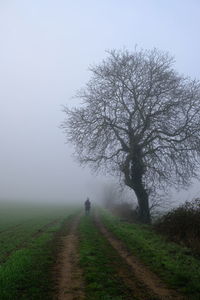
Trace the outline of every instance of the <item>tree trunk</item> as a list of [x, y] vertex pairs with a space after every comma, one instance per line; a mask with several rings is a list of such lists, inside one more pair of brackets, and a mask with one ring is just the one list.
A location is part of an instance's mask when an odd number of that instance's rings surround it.
[[138, 150], [137, 155], [136, 154], [135, 159], [132, 160], [131, 167], [131, 176], [132, 186], [135, 193], [137, 197], [139, 208], [139, 218], [142, 223], [149, 224], [151, 223], [150, 213], [149, 206], [149, 197], [142, 180], [145, 172], [145, 166], [143, 163], [139, 149]]
[[143, 163], [139, 150], [138, 149], [138, 153], [131, 159], [129, 155], [127, 157], [124, 164], [122, 169], [120, 169], [124, 172], [125, 178], [125, 184], [128, 186], [132, 189], [133, 189], [137, 197], [139, 209], [139, 218], [142, 223], [149, 224], [151, 223], [150, 211], [149, 206], [149, 197], [142, 180], [143, 176], [145, 172], [145, 166]]
[[150, 215], [148, 194], [146, 191], [142, 182], [136, 182], [138, 183], [134, 183], [134, 191], [136, 195], [138, 200], [139, 210], [139, 218], [142, 223], [149, 224], [151, 223], [151, 220]]

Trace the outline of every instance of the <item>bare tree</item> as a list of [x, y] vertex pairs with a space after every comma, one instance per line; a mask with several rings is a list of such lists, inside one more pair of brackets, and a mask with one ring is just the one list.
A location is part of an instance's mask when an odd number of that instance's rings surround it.
[[200, 82], [179, 75], [173, 68], [173, 59], [167, 54], [154, 49], [150, 51], [139, 50], [132, 53], [128, 51], [110, 51], [107, 58], [101, 64], [91, 67], [92, 76], [85, 88], [78, 92], [77, 96], [83, 101], [81, 106], [73, 109], [64, 108], [67, 118], [62, 124], [69, 141], [75, 145], [76, 154], [81, 164], [87, 164], [96, 169], [104, 169], [123, 178], [126, 185], [134, 191], [138, 199], [139, 213], [142, 222], [150, 223], [149, 202], [149, 195], [150, 191], [173, 185], [177, 186], [189, 184], [192, 178], [197, 176], [200, 160]]
[[111, 209], [116, 206], [120, 204], [121, 205], [125, 203], [127, 204], [131, 204], [132, 209], [135, 205], [135, 209], [137, 205], [136, 197], [134, 200], [133, 198], [132, 191], [123, 184], [123, 185], [119, 184], [116, 180], [116, 182], [113, 181], [112, 183], [111, 181], [107, 183], [104, 183], [101, 194], [102, 196], [102, 202], [105, 207]]

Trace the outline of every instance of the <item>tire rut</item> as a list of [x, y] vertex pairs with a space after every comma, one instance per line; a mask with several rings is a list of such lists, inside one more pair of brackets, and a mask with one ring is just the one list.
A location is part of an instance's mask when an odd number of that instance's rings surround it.
[[[135, 296], [139, 296], [139, 299], [158, 299], [162, 300], [166, 299], [170, 300], [177, 299], [175, 300], [182, 299], [186, 299], [184, 296], [180, 295], [175, 291], [170, 289], [162, 282], [158, 276], [151, 271], [136, 257], [128, 250], [122, 241], [121, 241], [110, 232], [101, 221], [99, 216], [96, 213], [95, 218], [95, 225], [99, 228], [100, 232], [104, 235], [113, 248], [117, 251], [120, 256], [125, 262], [128, 265], [129, 271], [122, 271], [124, 270], [119, 271], [119, 276], [121, 275], [125, 283], [130, 288], [132, 285]], [[140, 285], [139, 289], [134, 289], [137, 283], [134, 283], [134, 279], [132, 279], [132, 274], [141, 285]], [[146, 298], [145, 294], [149, 294], [150, 296]], [[141, 290], [143, 295], [142, 297], [140, 294]], [[127, 273], [129, 274], [127, 277]]]
[[79, 266], [78, 243], [78, 239], [77, 230], [80, 219], [81, 216], [77, 216], [79, 217], [74, 218], [70, 224], [69, 223], [68, 234], [62, 237], [60, 241], [60, 245], [61, 249], [58, 255], [55, 269], [55, 273], [57, 285], [57, 290], [56, 295], [52, 298], [55, 300], [80, 300], [85, 299], [84, 294], [84, 288], [82, 271]]

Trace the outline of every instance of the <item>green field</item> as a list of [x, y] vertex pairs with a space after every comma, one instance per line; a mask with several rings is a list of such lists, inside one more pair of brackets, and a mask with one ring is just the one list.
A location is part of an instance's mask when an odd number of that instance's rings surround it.
[[63, 225], [77, 209], [68, 207], [33, 205], [28, 205], [20, 204], [12, 205], [2, 204], [0, 218], [0, 261], [1, 265], [0, 270], [0, 300], [14, 299], [18, 300], [27, 299], [50, 299], [54, 289], [52, 278], [52, 267], [55, 262], [55, 245], [56, 234], [61, 229]]
[[[78, 245], [76, 250], [78, 255], [78, 264], [82, 271], [82, 278], [84, 289], [84, 300], [101, 300], [162, 299], [150, 292], [138, 279], [116, 249], [113, 248], [98, 226], [95, 215], [97, 215], [100, 221], [114, 237], [123, 242], [129, 254], [135, 256], [160, 278], [165, 285], [189, 299], [199, 299], [200, 289], [200, 258], [193, 256], [190, 250], [168, 241], [163, 237], [155, 233], [151, 227], [128, 223], [120, 220], [103, 209], [96, 209], [96, 214], [93, 213], [89, 216], [80, 215], [81, 207], [59, 206], [13, 205], [1, 204], [0, 223], [0, 300], [7, 300], [50, 300], [54, 298], [57, 288], [53, 272], [57, 256], [62, 248], [61, 241], [63, 237], [68, 236], [68, 230], [78, 216], [76, 235], [78, 239]], [[71, 288], [66, 287], [66, 291]]]

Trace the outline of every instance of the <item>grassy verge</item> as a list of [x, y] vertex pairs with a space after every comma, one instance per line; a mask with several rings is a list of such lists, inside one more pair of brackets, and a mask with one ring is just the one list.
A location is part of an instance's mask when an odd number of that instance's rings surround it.
[[165, 238], [157, 234], [150, 228], [141, 225], [124, 223], [120, 221], [107, 212], [101, 211], [100, 215], [103, 222], [110, 231], [111, 231], [124, 242], [128, 249], [129, 249], [143, 261], [170, 286], [175, 289], [177, 289], [191, 298], [188, 299], [199, 299], [200, 287], [200, 262], [197, 258], [193, 257], [188, 249], [177, 245], [178, 244], [167, 242]]
[[64, 224], [66, 225], [72, 217], [70, 214], [66, 219], [61, 220], [59, 224], [50, 227], [38, 237], [31, 241], [27, 247], [18, 250], [9, 257], [5, 263], [0, 266], [0, 299], [3, 300], [47, 300], [51, 299], [54, 291], [54, 283], [52, 273], [52, 268], [55, 262], [55, 256], [57, 244], [56, 241], [66, 230]]
[[131, 291], [124, 284], [121, 280], [116, 273], [118, 267], [123, 263], [118, 255], [115, 251], [101, 234], [92, 221], [90, 217], [83, 217], [81, 221], [79, 229], [80, 233], [80, 262], [82, 269], [83, 267], [85, 282], [85, 292], [87, 300], [107, 300], [138, 299], [131, 295]]

